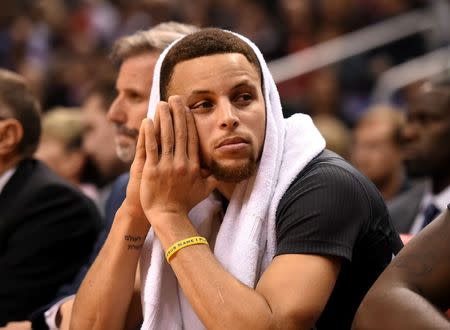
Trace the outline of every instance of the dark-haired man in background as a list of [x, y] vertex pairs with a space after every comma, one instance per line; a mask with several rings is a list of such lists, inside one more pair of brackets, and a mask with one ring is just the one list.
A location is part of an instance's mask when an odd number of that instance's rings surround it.
[[10, 321], [25, 319], [35, 308], [49, 302], [55, 294], [59, 286], [72, 279], [89, 254], [100, 227], [100, 217], [94, 204], [79, 191], [32, 157], [39, 143], [40, 131], [40, 109], [36, 98], [29, 90], [23, 78], [16, 74], [5, 70], [0, 70], [0, 270], [0, 327]]

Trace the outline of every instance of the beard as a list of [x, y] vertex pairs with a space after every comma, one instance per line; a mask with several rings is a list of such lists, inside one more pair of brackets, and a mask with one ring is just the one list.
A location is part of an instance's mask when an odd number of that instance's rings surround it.
[[252, 155], [244, 164], [236, 166], [224, 166], [214, 159], [212, 159], [209, 169], [214, 177], [220, 181], [237, 183], [249, 178], [255, 173], [256, 169], [256, 161]]
[[[116, 142], [115, 140], [116, 147], [116, 153], [119, 159], [126, 163], [131, 163], [134, 158], [136, 150], [136, 146], [139, 133], [139, 130], [134, 128], [129, 128], [123, 124], [115, 124], [116, 134]], [[119, 143], [119, 140], [117, 140], [117, 136], [120, 134], [128, 137], [130, 140], [125, 143]]]
[[127, 163], [131, 163], [133, 160], [135, 155], [136, 149], [136, 145], [132, 143], [127, 143], [129, 144], [116, 144], [116, 153], [119, 159], [124, 162]]

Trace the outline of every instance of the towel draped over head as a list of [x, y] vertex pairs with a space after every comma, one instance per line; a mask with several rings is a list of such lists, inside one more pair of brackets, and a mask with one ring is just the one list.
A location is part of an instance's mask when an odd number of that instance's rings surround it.
[[[212, 194], [193, 208], [189, 214], [190, 219], [201, 235], [209, 238], [215, 235], [214, 255], [226, 271], [250, 288], [255, 288], [262, 273], [270, 263], [276, 252], [275, 224], [277, 207], [281, 198], [302, 169], [325, 148], [325, 141], [313, 124], [309, 116], [300, 113], [284, 120], [278, 92], [263, 56], [257, 47], [248, 39], [240, 35], [233, 33], [250, 45], [259, 60], [263, 76], [263, 90], [266, 106], [266, 126], [264, 146], [261, 158], [254, 176], [237, 184], [225, 214], [222, 214], [221, 202]], [[184, 295], [170, 266], [166, 261], [162, 247], [153, 230], [150, 230], [143, 247], [140, 263], [142, 284], [141, 295], [144, 319], [141, 329], [200, 329], [204, 327]], [[149, 104], [148, 117], [153, 117], [160, 98], [159, 78], [162, 63], [168, 51], [178, 41], [174, 41], [161, 55], [156, 64]]]

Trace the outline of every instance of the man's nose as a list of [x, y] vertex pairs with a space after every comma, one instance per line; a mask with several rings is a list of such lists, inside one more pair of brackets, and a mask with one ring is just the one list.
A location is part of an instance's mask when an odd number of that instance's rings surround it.
[[227, 129], [236, 128], [239, 124], [239, 118], [237, 114], [237, 109], [233, 106], [231, 102], [227, 101], [223, 101], [219, 106], [219, 109], [217, 109], [220, 116], [220, 127], [223, 128], [229, 128]]
[[401, 131], [401, 142], [405, 143], [406, 142], [410, 142], [408, 141], [414, 140], [418, 137], [420, 133], [420, 129], [419, 125], [415, 122], [407, 122], [403, 127]]
[[122, 123], [126, 122], [126, 115], [125, 111], [123, 111], [120, 97], [117, 97], [113, 102], [110, 107], [107, 114], [107, 119], [112, 122], [115, 123]]

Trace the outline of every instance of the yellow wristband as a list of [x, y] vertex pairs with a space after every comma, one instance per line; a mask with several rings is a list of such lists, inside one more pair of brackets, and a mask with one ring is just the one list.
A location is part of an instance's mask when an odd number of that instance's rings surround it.
[[206, 238], [199, 236], [196, 236], [188, 238], [178, 241], [168, 248], [165, 254], [166, 258], [167, 261], [170, 262], [171, 257], [178, 251], [186, 247], [193, 245], [201, 244], [205, 244], [208, 245]]

